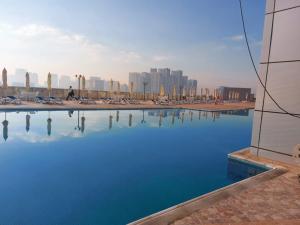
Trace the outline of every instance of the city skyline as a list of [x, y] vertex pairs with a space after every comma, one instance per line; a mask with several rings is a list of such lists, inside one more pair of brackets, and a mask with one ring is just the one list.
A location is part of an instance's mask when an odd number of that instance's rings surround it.
[[[0, 46], [2, 50], [0, 54], [1, 67], [6, 67], [9, 73], [17, 68], [26, 68], [30, 71], [36, 71], [44, 81], [48, 72], [55, 74], [83, 74], [88, 77], [97, 74], [104, 79], [119, 80], [125, 84], [129, 71], [145, 71], [149, 68], [154, 67], [180, 68], [192, 77], [208, 87], [224, 85], [256, 87], [255, 78], [246, 51], [239, 18], [238, 6], [235, 1], [229, 2], [218, 2], [218, 8], [211, 1], [199, 1], [191, 0], [186, 2], [178, 1], [140, 1], [130, 0], [125, 2], [117, 1], [92, 1], [87, 5], [79, 1], [62, 1], [55, 3], [44, 0], [37, 3], [31, 0], [24, 2], [2, 0], [3, 9], [0, 18]], [[247, 26], [256, 63], [259, 59], [262, 35], [264, 1], [259, 1], [245, 2], [247, 17]], [[72, 10], [68, 10], [71, 4]]]

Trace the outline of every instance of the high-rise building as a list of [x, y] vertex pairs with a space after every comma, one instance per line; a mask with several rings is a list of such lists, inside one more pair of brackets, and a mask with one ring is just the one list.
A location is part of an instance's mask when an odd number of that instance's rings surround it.
[[102, 79], [100, 77], [92, 76], [87, 80], [87, 89], [92, 90], [103, 91], [104, 89], [104, 80], [100, 80]]
[[52, 75], [51, 78], [51, 84], [52, 88], [59, 88], [59, 86], [58, 75], [56, 74], [50, 74]]
[[39, 87], [40, 85], [39, 86], [38, 74], [33, 72], [29, 72], [30, 78], [30, 86], [33, 87]]
[[187, 81], [187, 92], [189, 96], [196, 96], [197, 92], [197, 80], [193, 80], [191, 79]]
[[129, 73], [129, 84], [132, 83], [133, 85], [133, 92], [142, 93], [143, 91], [143, 79], [141, 73], [134, 72], [130, 72], [132, 73]]
[[173, 95], [175, 86], [177, 96], [183, 93], [183, 89], [187, 93], [193, 93], [193, 95], [196, 95], [197, 87], [197, 80], [192, 80], [188, 81], [188, 77], [183, 75], [183, 71], [179, 70], [172, 71], [168, 68], [151, 68], [150, 73], [144, 72], [140, 73], [136, 72], [129, 73], [129, 85], [132, 81], [133, 85], [133, 92], [144, 93], [144, 85], [145, 83], [145, 93], [154, 93], [158, 94], [163, 87], [165, 95]]
[[72, 82], [70, 76], [65, 75], [61, 75], [59, 79], [59, 88], [66, 89], [70, 87], [71, 86], [74, 88], [72, 84]]
[[177, 71], [171, 71], [171, 79], [172, 93], [173, 95], [173, 90], [174, 86], [176, 90], [176, 94], [179, 95], [180, 95], [180, 89], [182, 85], [182, 83], [183, 71], [179, 70], [175, 70]]
[[121, 84], [121, 92], [129, 92], [129, 89], [127, 84]]

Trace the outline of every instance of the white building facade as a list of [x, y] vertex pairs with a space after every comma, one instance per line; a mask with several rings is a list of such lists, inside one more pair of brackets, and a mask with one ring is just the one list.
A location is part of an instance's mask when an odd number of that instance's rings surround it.
[[[285, 111], [281, 110], [271, 99], [261, 84], [258, 84], [254, 117], [251, 148], [251, 152], [256, 155], [266, 157], [277, 160], [293, 163], [297, 162], [293, 156], [296, 145], [300, 143], [300, 60], [300, 28], [299, 24], [300, 18], [300, 0], [267, 0], [264, 31], [263, 44], [259, 74], [262, 81], [268, 92]], [[294, 117], [286, 113], [296, 114]]]

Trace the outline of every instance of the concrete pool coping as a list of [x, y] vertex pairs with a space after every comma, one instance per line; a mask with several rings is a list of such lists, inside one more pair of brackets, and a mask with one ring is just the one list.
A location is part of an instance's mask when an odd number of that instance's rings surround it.
[[182, 109], [204, 111], [213, 112], [226, 111], [239, 110], [254, 109], [254, 103], [233, 103], [220, 105], [208, 104], [195, 104], [173, 105], [159, 105], [151, 104], [148, 102], [144, 102], [140, 104], [136, 105], [127, 105], [109, 104], [105, 104], [101, 103], [88, 105], [83, 104], [79, 104], [72, 102], [65, 102], [64, 105], [57, 105], [39, 104], [32, 102], [26, 102], [21, 105], [0, 105], [0, 111], [16, 111], [37, 110], [35, 111], [42, 110], [131, 110], [154, 109]]
[[263, 163], [252, 160], [242, 156], [241, 152], [248, 150], [247, 148], [228, 154], [228, 158], [234, 159], [240, 161], [269, 169], [269, 170], [252, 177], [243, 180], [224, 187], [208, 193], [187, 201], [166, 209], [130, 223], [127, 225], [167, 225], [175, 221], [183, 218], [190, 215], [195, 212], [201, 209], [209, 207], [221, 200], [229, 198], [231, 196], [233, 196], [242, 191], [255, 186], [263, 182], [268, 181], [281, 175], [289, 171], [284, 167], [269, 163]]

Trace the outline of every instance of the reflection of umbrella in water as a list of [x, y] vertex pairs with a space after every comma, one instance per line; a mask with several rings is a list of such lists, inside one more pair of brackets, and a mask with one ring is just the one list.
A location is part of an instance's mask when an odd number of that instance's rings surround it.
[[184, 111], [181, 116], [181, 121], [183, 125], [184, 119]]
[[27, 114], [26, 117], [26, 132], [29, 132], [30, 128], [30, 118], [31, 118], [29, 114]]
[[116, 114], [116, 122], [120, 121], [119, 120], [119, 111], [117, 111]]
[[51, 124], [52, 120], [53, 119], [49, 118], [47, 120], [47, 132], [48, 136], [51, 136], [51, 127], [52, 129]]
[[111, 114], [109, 117], [109, 129], [113, 128], [112, 127], [112, 122], [113, 116]]
[[2, 122], [3, 126], [3, 137], [5, 141], [8, 139], [8, 121], [6, 119], [6, 112], [5, 114], [5, 120]]
[[199, 111], [199, 121], [201, 118], [201, 111]]
[[162, 123], [162, 118], [163, 114], [161, 112], [160, 114], [159, 123], [159, 127], [161, 127]]
[[47, 132], [48, 136], [51, 136], [51, 132], [52, 128], [51, 124], [52, 120], [50, 117], [50, 112], [48, 112], [47, 127]]
[[133, 126], [132, 125], [132, 116], [133, 118], [132, 114], [129, 114], [129, 127]]
[[85, 127], [85, 118], [83, 115], [81, 118], [81, 129], [80, 129], [82, 133], [84, 133]]
[[190, 111], [190, 121], [194, 120], [193, 119], [193, 113], [194, 112]]
[[143, 111], [143, 117], [141, 121], [142, 125], [144, 123], [146, 123], [144, 113], [144, 109]]
[[172, 117], [172, 125], [174, 125], [175, 119], [175, 112], [173, 112]]

